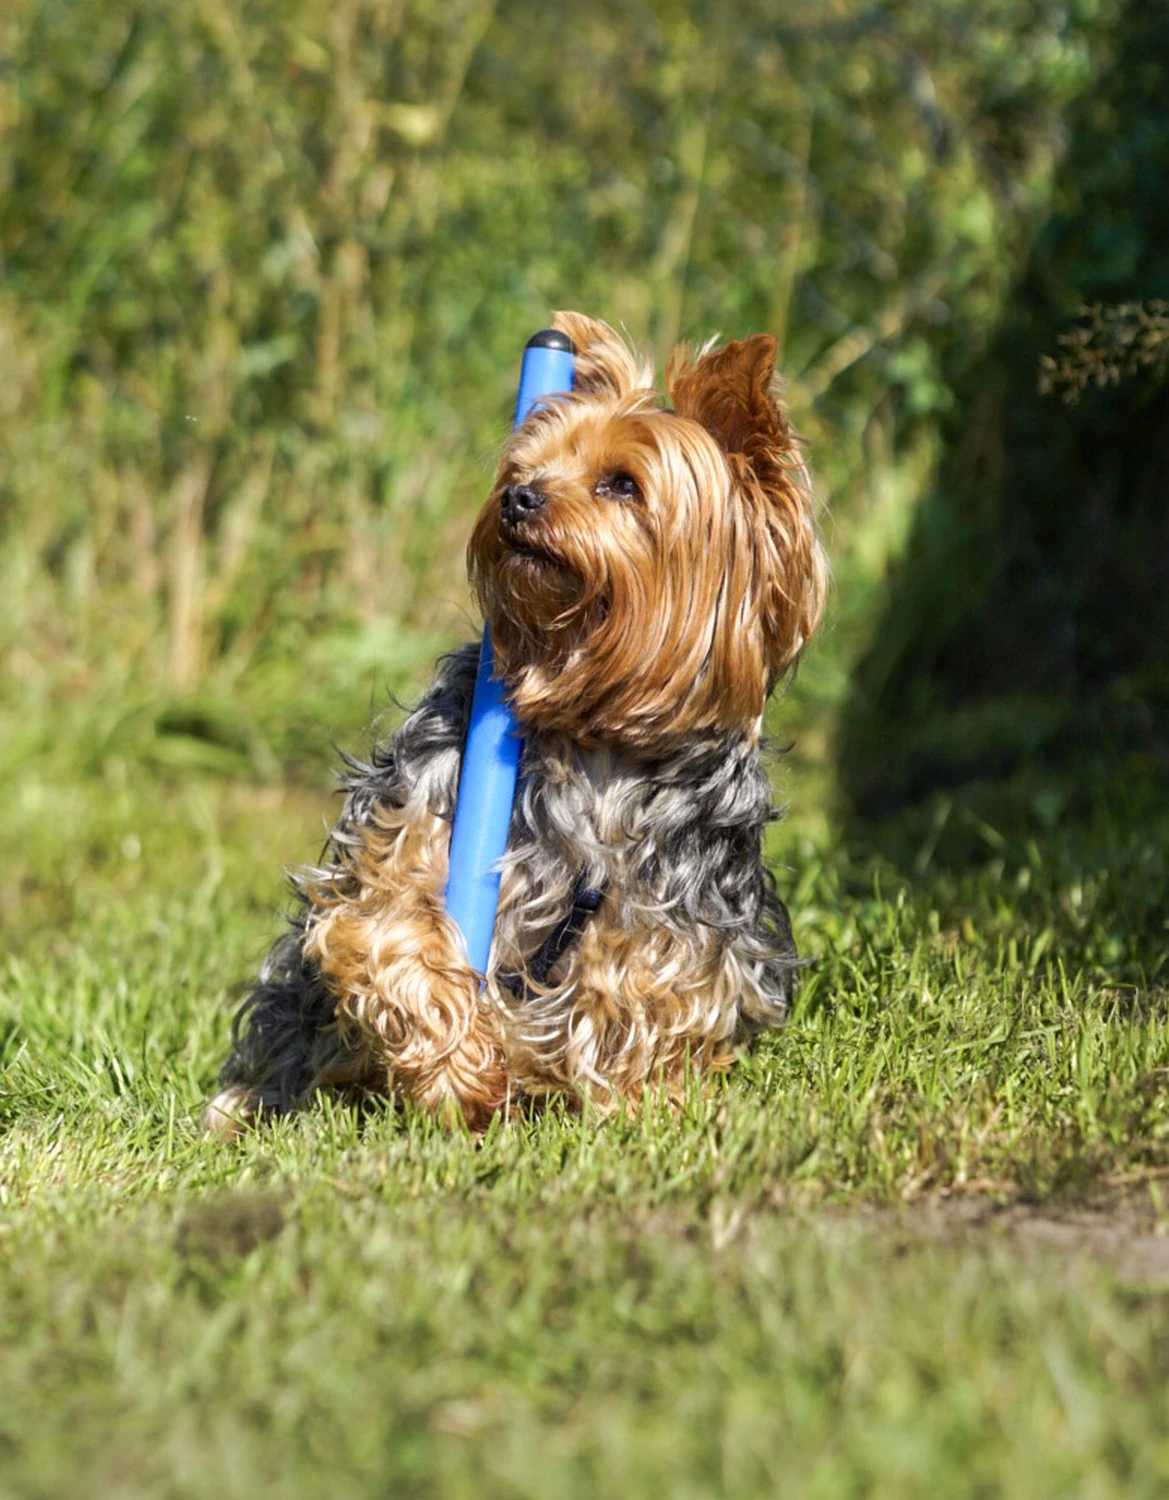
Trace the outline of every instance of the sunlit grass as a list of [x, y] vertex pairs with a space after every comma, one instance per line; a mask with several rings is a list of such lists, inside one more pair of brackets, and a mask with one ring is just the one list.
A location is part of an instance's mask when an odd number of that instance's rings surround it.
[[1166, 1284], [1089, 1257], [1024, 1249], [1008, 1235], [913, 1228], [968, 1203], [1045, 1205], [1049, 1213], [1120, 1196], [1125, 1232], [1151, 1235], [1164, 1218], [1159, 1179], [1169, 1160], [1169, 1029], [1164, 1010], [1165, 812], [1136, 785], [1098, 812], [1044, 828], [1025, 789], [995, 827], [978, 795], [941, 802], [871, 839], [843, 844], [796, 762], [784, 773], [794, 809], [771, 842], [808, 968], [793, 1021], [675, 1113], [650, 1100], [636, 1117], [605, 1123], [555, 1108], [470, 1141], [409, 1110], [357, 1113], [331, 1099], [229, 1147], [201, 1139], [193, 1120], [225, 1049], [230, 1009], [276, 927], [283, 865], [314, 854], [331, 802], [323, 754], [306, 762], [308, 781], [265, 783], [174, 766], [78, 735], [5, 763], [4, 959], [0, 988], [0, 1480], [9, 1493], [154, 1495], [499, 1494], [1158, 1494], [1165, 1481]]

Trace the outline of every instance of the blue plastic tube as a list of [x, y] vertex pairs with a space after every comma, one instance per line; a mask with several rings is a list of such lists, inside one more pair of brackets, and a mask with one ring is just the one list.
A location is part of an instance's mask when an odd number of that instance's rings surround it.
[[[489, 632], [485, 629], [483, 638], [451, 838], [446, 906], [462, 935], [470, 963], [481, 974], [486, 974], [495, 922], [501, 875], [498, 865], [505, 853], [523, 740], [496, 676]], [[533, 336], [524, 351], [514, 423], [518, 429], [533, 405], [543, 397], [572, 390], [574, 349], [570, 340], [557, 330], [545, 330]]]

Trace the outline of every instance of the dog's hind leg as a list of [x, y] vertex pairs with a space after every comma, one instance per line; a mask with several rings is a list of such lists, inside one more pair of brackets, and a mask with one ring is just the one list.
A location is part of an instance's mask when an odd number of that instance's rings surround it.
[[304, 952], [304, 922], [302, 918], [276, 942], [264, 963], [259, 980], [235, 1019], [232, 1051], [220, 1075], [218, 1091], [203, 1110], [202, 1125], [211, 1133], [230, 1137], [263, 1116], [286, 1113], [323, 1084], [355, 1086], [365, 1082], [366, 1060], [346, 1043], [336, 1022], [336, 1003], [317, 967]]

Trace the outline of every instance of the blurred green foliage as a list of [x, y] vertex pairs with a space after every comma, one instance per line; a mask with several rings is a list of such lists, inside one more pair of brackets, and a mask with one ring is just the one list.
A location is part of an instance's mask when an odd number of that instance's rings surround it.
[[[947, 366], [958, 400], [942, 426], [943, 446], [937, 479], [916, 509], [912, 536], [855, 673], [843, 731], [843, 778], [854, 804], [876, 814], [940, 786], [1013, 774], [1071, 777], [1080, 805], [1094, 795], [1087, 760], [1107, 762], [1110, 776], [1169, 779], [1169, 407], [1162, 298], [1169, 287], [1169, 145], [1169, 7], [1132, 2], [1121, 9], [1100, 49], [1107, 62], [1093, 88], [1068, 105], [1066, 145], [1053, 179], [1050, 212], [1039, 229], [982, 357], [968, 367]], [[1074, 407], [1059, 398], [1060, 391], [1083, 394]]]
[[161, 6], [142, 0], [6, 0], [0, 27], [0, 670], [8, 684], [76, 695], [120, 675], [155, 689], [232, 691], [269, 673], [328, 675], [391, 656], [391, 676], [466, 624], [461, 548], [505, 425], [519, 346], [556, 306], [581, 306], [663, 353], [675, 339], [771, 329], [782, 341], [791, 402], [835, 515], [843, 604], [837, 657], [863, 632], [865, 581], [879, 579], [937, 455], [938, 421], [987, 342], [1050, 200], [1067, 107], [1093, 91], [1123, 0], [747, 1], [727, 11], [696, 0], [605, 0], [564, 10], [524, 0], [236, 0]]

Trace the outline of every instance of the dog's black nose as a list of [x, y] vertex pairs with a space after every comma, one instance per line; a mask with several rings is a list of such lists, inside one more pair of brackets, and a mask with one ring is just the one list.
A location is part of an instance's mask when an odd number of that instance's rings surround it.
[[534, 516], [546, 505], [548, 497], [542, 490], [528, 485], [509, 485], [503, 490], [501, 498], [501, 520], [504, 527], [510, 529], [515, 527], [521, 522]]

